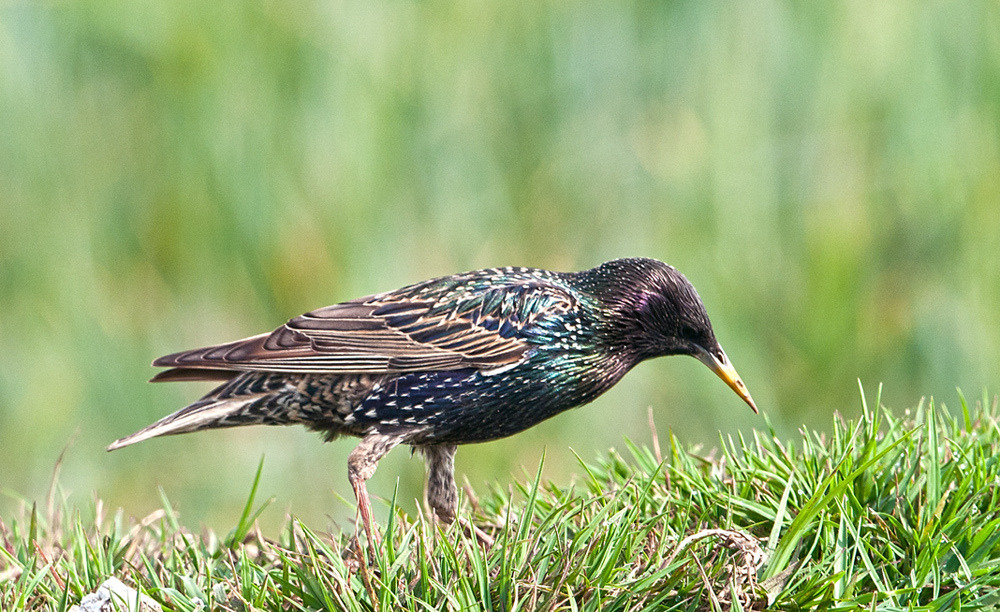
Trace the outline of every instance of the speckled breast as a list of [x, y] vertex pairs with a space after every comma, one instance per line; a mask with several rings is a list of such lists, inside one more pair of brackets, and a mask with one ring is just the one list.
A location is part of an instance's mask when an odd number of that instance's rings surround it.
[[492, 372], [465, 370], [442, 372], [413, 373], [387, 379], [377, 385], [345, 421], [353, 428], [374, 429], [383, 432], [414, 430], [414, 435], [406, 441], [414, 444], [437, 443], [461, 444], [494, 440], [520, 432], [565, 410], [591, 401], [616, 383], [627, 370], [610, 359], [592, 355], [550, 355], [534, 356], [511, 368]]

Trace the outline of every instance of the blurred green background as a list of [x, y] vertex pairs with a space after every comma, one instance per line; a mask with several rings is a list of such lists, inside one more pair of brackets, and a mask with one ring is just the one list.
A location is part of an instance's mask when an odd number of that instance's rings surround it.
[[[354, 512], [345, 463], [350, 440], [327, 445], [301, 428], [247, 428], [160, 439], [107, 455], [104, 446], [197, 398], [205, 385], [149, 385], [150, 361], [161, 354], [267, 331], [308, 309], [479, 266], [523, 265], [576, 271], [618, 256], [651, 256], [673, 263], [697, 285], [727, 350], [762, 409], [787, 437], [802, 423], [825, 429], [833, 411], [858, 412], [857, 378], [897, 409], [912, 406], [924, 395], [955, 403], [957, 385], [973, 396], [996, 385], [1000, 348], [1000, 5], [995, 0], [840, 2], [482, 2], [338, 1], [324, 2], [11, 1], [0, 4], [0, 489], [41, 500], [58, 454], [78, 433], [63, 462], [62, 486], [85, 499], [94, 492], [138, 516], [157, 508], [160, 485], [188, 521], [224, 530], [235, 523], [260, 457], [266, 455], [261, 494], [279, 498], [264, 523], [276, 524], [285, 508], [308, 520], [345, 522]], [[599, 401], [512, 438], [459, 451], [457, 469], [475, 485], [508, 484], [547, 450], [545, 475], [564, 483], [578, 470], [573, 450], [587, 459], [627, 437], [648, 444], [647, 407], [653, 406], [659, 427], [711, 448], [719, 437], [764, 426], [713, 374], [693, 359], [671, 358], [643, 364]], [[402, 500], [421, 496], [423, 464], [399, 449], [382, 462], [369, 490], [388, 498], [398, 480]], [[15, 507], [16, 498], [3, 494], [0, 509]]]

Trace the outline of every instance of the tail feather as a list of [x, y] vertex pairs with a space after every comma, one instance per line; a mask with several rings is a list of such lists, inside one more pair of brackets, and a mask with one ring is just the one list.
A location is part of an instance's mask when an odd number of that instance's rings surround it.
[[185, 433], [211, 428], [227, 427], [247, 424], [237, 419], [227, 422], [227, 418], [243, 414], [247, 408], [262, 397], [262, 394], [224, 399], [206, 398], [188, 406], [130, 435], [117, 440], [107, 447], [106, 451], [112, 451], [155, 437]]
[[157, 375], [153, 381], [202, 380], [225, 381], [196, 402], [130, 435], [117, 440], [107, 447], [108, 452], [152, 438], [210, 429], [258, 424], [275, 425], [303, 424], [312, 429], [326, 432], [330, 439], [345, 431], [346, 419], [379, 380], [368, 375], [360, 375], [313, 378], [307, 375], [266, 372], [239, 372], [208, 368], [197, 368], [180, 365]]

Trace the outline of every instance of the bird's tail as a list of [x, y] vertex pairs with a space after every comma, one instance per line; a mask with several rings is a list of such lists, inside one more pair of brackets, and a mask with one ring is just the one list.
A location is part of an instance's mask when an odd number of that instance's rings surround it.
[[261, 420], [252, 418], [255, 412], [254, 405], [267, 395], [257, 395], [223, 398], [207, 397], [184, 408], [130, 435], [117, 440], [108, 446], [106, 450], [112, 451], [155, 437], [192, 432], [206, 429], [244, 425]]

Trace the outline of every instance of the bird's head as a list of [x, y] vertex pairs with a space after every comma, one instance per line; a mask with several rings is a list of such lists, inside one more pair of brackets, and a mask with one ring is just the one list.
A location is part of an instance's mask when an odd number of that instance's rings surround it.
[[747, 389], [715, 337], [711, 323], [702, 301], [691, 283], [673, 267], [653, 259], [626, 259], [609, 262], [593, 270], [603, 288], [604, 299], [631, 329], [628, 335], [639, 360], [666, 355], [690, 355], [697, 358], [712, 370], [756, 412], [756, 407]]

